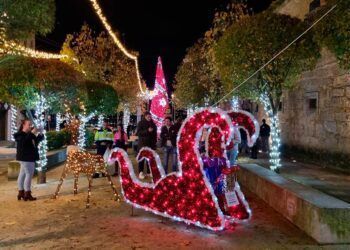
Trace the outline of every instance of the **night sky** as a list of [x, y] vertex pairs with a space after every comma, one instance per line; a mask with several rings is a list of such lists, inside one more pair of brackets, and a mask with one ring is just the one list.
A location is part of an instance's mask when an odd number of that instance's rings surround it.
[[[161, 55], [163, 62], [163, 66], [167, 81], [171, 83], [178, 66], [182, 60], [188, 47], [192, 46], [204, 33], [209, 28], [212, 21], [215, 10], [224, 8], [230, 0], [200, 0], [202, 1], [179, 0], [175, 1], [171, 0], [156, 1], [152, 0], [141, 0], [137, 1], [129, 0], [100, 0], [99, 2], [106, 16], [113, 28], [118, 30], [122, 35], [122, 39], [127, 47], [140, 52], [140, 65], [141, 73], [148, 85], [153, 86], [157, 57]], [[50, 34], [45, 37], [37, 37], [37, 49], [42, 50], [58, 52], [67, 34], [79, 31], [82, 25], [86, 22], [94, 31], [101, 32], [103, 28], [88, 0], [56, 0], [57, 9], [55, 30]], [[249, 7], [253, 8], [254, 12], [258, 12], [268, 7], [272, 0], [248, 0]]]

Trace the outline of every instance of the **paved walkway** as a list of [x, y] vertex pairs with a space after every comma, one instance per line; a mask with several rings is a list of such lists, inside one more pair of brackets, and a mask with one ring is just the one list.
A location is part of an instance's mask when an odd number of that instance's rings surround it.
[[[350, 203], [350, 174], [340, 171], [321, 167], [311, 164], [306, 164], [304, 163], [286, 159], [282, 160], [282, 167], [280, 170], [280, 174], [285, 177], [293, 180], [299, 183], [316, 189], [329, 195], [333, 196], [346, 202]], [[267, 155], [260, 154], [258, 159], [254, 160], [247, 157], [241, 156], [239, 160], [240, 162], [251, 163], [255, 163], [259, 165], [264, 167], [269, 168], [269, 163]]]
[[[317, 243], [281, 216], [252, 193], [244, 192], [253, 212], [253, 218], [248, 222], [235, 225], [231, 230], [220, 232], [213, 232], [166, 219], [141, 210], [134, 210], [135, 215], [131, 217], [131, 207], [124, 202], [118, 203], [113, 200], [113, 195], [105, 178], [94, 179], [90, 208], [85, 210], [85, 202], [87, 191], [87, 180], [82, 176], [79, 181], [79, 195], [73, 196], [73, 179], [70, 175], [63, 185], [59, 198], [55, 200], [50, 199], [58, 183], [58, 179], [62, 170], [62, 165], [47, 173], [47, 184], [34, 185], [33, 192], [39, 199], [34, 202], [16, 201], [16, 181], [6, 181], [4, 176], [0, 177], [0, 244], [0, 248], [7, 249], [66, 249], [70, 248], [85, 249], [238, 249], [320, 249]], [[324, 249], [347, 249], [345, 245], [325, 246]], [[120, 190], [119, 181], [114, 179], [114, 181]]]

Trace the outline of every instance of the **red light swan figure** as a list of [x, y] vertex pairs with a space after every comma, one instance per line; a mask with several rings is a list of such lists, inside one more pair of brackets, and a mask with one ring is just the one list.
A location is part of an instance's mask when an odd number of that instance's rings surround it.
[[148, 148], [142, 148], [139, 153], [138, 160], [145, 158], [149, 161], [153, 177], [153, 183], [146, 183], [142, 182], [136, 177], [131, 163], [125, 151], [117, 148], [112, 151], [109, 162], [118, 161], [121, 167], [121, 180], [122, 192], [126, 201], [136, 207], [141, 208], [159, 215], [171, 218], [175, 220], [184, 222], [213, 230], [222, 230], [225, 226], [225, 217], [219, 206], [217, 198], [210, 183], [205, 176], [203, 165], [198, 149], [199, 138], [204, 127], [216, 127], [220, 129], [225, 143], [230, 142], [233, 129], [230, 117], [224, 112], [218, 109], [202, 109], [186, 119], [181, 128], [177, 139], [178, 149], [179, 171], [175, 173], [165, 174], [158, 155], [152, 150]]

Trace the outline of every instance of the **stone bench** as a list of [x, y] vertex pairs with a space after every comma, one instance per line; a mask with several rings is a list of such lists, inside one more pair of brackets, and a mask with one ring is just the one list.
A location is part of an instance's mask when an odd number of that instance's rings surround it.
[[311, 188], [300, 184], [294, 181], [287, 179], [276, 173], [255, 164], [242, 164], [241, 169], [238, 173], [238, 179], [241, 185], [257, 195], [278, 212], [313, 238], [320, 244], [350, 243], [350, 204]]
[[[62, 149], [51, 151], [48, 152], [47, 157], [48, 162], [47, 165], [47, 169], [49, 169], [62, 163], [66, 160], [67, 156], [66, 148], [62, 148]], [[7, 172], [8, 180], [16, 180], [19, 174], [20, 169], [20, 165], [18, 161], [10, 161], [8, 165], [8, 170]]]

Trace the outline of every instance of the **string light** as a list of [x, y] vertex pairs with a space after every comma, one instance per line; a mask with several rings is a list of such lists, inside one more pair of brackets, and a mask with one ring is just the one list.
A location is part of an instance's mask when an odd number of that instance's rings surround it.
[[104, 117], [101, 113], [98, 117], [98, 124], [97, 125], [98, 129], [101, 129], [103, 126]]
[[47, 164], [47, 152], [48, 150], [46, 133], [45, 124], [45, 117], [44, 113], [48, 110], [49, 106], [47, 105], [46, 98], [42, 95], [37, 95], [37, 99], [35, 111], [35, 117], [34, 121], [35, 125], [37, 128], [42, 130], [42, 135], [43, 133], [44, 139], [39, 143], [38, 147], [39, 151], [39, 159], [37, 162], [38, 166], [37, 169], [39, 172], [44, 170]]
[[82, 150], [71, 150], [67, 149], [68, 153], [67, 162], [64, 168], [58, 185], [53, 198], [57, 198], [59, 194], [62, 184], [68, 173], [74, 173], [74, 194], [77, 194], [78, 190], [78, 180], [79, 174], [83, 173], [87, 175], [89, 182], [88, 191], [88, 195], [86, 205], [87, 209], [90, 205], [90, 201], [92, 182], [92, 177], [95, 172], [100, 172], [104, 173], [112, 189], [114, 194], [114, 198], [116, 201], [120, 201], [120, 197], [115, 187], [107, 170], [106, 171], [105, 163], [102, 157], [99, 155], [92, 154]]
[[98, 0], [90, 0], [95, 11], [104, 26], [108, 33], [112, 38], [114, 42], [117, 46], [124, 54], [126, 56], [130, 59], [134, 60], [136, 70], [136, 74], [140, 91], [142, 95], [147, 96], [148, 96], [147, 91], [148, 90], [144, 91], [142, 87], [141, 75], [140, 73], [138, 59], [137, 55], [135, 55], [129, 52], [118, 38], [116, 34], [113, 32], [111, 27], [103, 13], [97, 1]]
[[123, 113], [123, 127], [124, 131], [127, 131], [127, 128], [130, 121], [130, 111], [129, 106], [125, 104], [124, 106]]
[[239, 98], [237, 96], [233, 96], [231, 102], [232, 107], [234, 111], [238, 111], [239, 109]]
[[10, 130], [11, 134], [11, 141], [15, 141], [14, 136], [14, 135], [17, 131], [17, 110], [15, 106], [11, 104], [10, 106], [11, 116], [11, 126]]
[[3, 47], [0, 52], [15, 55], [21, 55], [35, 58], [52, 59], [61, 59], [69, 57], [66, 55], [57, 54], [44, 52], [35, 50], [30, 48], [28, 48], [22, 45], [12, 41], [7, 41], [5, 37], [1, 35], [1, 38], [0, 38], [3, 43]]
[[60, 125], [62, 122], [62, 117], [60, 112], [59, 111], [56, 115], [56, 130], [57, 132], [60, 131]]
[[122, 188], [122, 193], [126, 201], [134, 206], [159, 215], [212, 230], [220, 230], [224, 229], [228, 219], [233, 220], [242, 218], [240, 214], [236, 218], [224, 215], [219, 205], [218, 200], [210, 183], [205, 176], [203, 165], [198, 149], [200, 136], [204, 127], [218, 126], [224, 135], [224, 140], [226, 143], [232, 140], [232, 122], [225, 112], [218, 109], [211, 108], [198, 111], [186, 119], [181, 128], [177, 138], [179, 167], [179, 171], [165, 175], [157, 153], [149, 148], [142, 148], [137, 158], [139, 160], [146, 158], [150, 164], [153, 177], [153, 183], [144, 183], [137, 178], [130, 160], [126, 152], [122, 149], [117, 148], [113, 149], [109, 159], [109, 164], [117, 161], [121, 167], [121, 173], [120, 177]]
[[260, 101], [261, 101], [267, 114], [270, 119], [271, 127], [271, 136], [272, 144], [270, 150], [270, 169], [276, 171], [281, 167], [280, 153], [279, 151], [281, 144], [280, 133], [281, 135], [279, 119], [277, 114], [274, 114], [268, 97], [267, 94], [262, 94], [260, 97]]

